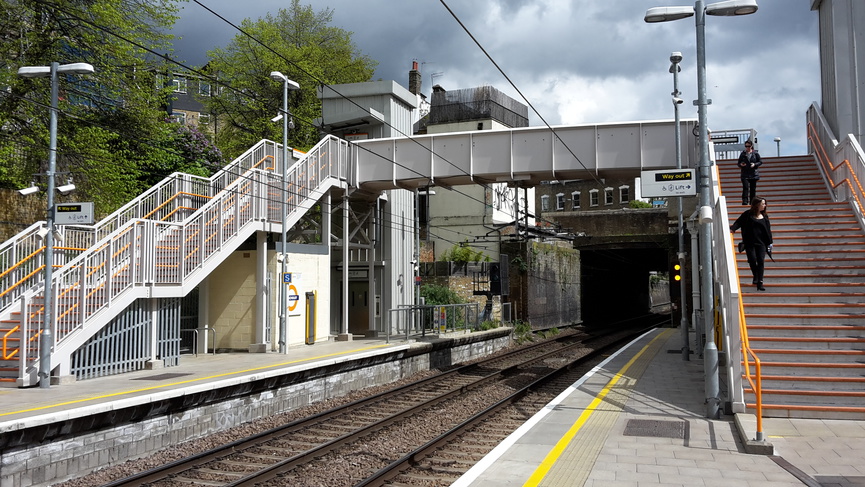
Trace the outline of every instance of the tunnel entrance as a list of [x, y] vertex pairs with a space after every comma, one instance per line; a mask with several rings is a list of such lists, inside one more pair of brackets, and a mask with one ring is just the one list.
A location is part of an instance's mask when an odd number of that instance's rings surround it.
[[581, 297], [583, 322], [587, 325], [602, 324], [624, 321], [643, 316], [650, 312], [652, 305], [650, 294], [650, 277], [653, 273], [666, 276], [670, 260], [667, 248], [652, 248], [581, 248]]

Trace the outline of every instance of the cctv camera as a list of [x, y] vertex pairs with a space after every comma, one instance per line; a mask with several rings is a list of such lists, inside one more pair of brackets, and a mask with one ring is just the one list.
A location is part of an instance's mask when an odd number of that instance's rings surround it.
[[683, 58], [681, 52], [672, 52], [670, 56], [670, 61], [673, 63], [677, 63], [681, 62]]
[[277, 122], [281, 120], [282, 120], [283, 116], [281, 113], [275, 117], [270, 120], [273, 122]]
[[37, 192], [39, 189], [37, 186], [33, 185], [33, 186], [26, 188], [18, 190], [19, 193], [24, 196], [32, 194]]
[[672, 100], [674, 104], [679, 105], [683, 104], [683, 99], [676, 97], [675, 96]]

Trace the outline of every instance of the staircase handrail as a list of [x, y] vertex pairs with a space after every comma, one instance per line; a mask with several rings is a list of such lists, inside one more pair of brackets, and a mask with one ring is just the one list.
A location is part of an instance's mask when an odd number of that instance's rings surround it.
[[[765, 439], [763, 428], [762, 380], [761, 361], [759, 357], [750, 346], [743, 301], [741, 291], [738, 295], [739, 326], [743, 353], [743, 367], [745, 376], [755, 396], [756, 434], [755, 440], [762, 441]], [[749, 360], [749, 356], [753, 358], [754, 368], [754, 378], [751, 374], [751, 364]], [[738, 265], [736, 271], [736, 277], [738, 283], [739, 281]], [[733, 258], [735, 261], [735, 254]]]
[[863, 190], [862, 181], [865, 177], [865, 155], [859, 143], [853, 134], [848, 134], [844, 140], [839, 143], [816, 102], [809, 107], [807, 118], [808, 139], [810, 144], [810, 150], [818, 160], [818, 165], [832, 190], [831, 192], [835, 201], [850, 201], [861, 227], [865, 232], [865, 190]]
[[[184, 286], [190, 276], [204, 266], [209, 259], [222, 251], [226, 241], [240, 235], [240, 231], [253, 221], [284, 224], [279, 196], [272, 200], [268, 194], [282, 189], [282, 175], [253, 167], [237, 178], [182, 222], [165, 222], [149, 219], [132, 219], [98, 242], [92, 248], [73, 259], [54, 274], [53, 290], [58, 309], [53, 333], [55, 352], [63, 340], [85, 327], [90, 318], [108, 308], [133, 288], [148, 287], [152, 291], [159, 286]], [[289, 203], [286, 218], [298, 209], [307, 210], [302, 205], [329, 179], [346, 181], [349, 155], [346, 142], [333, 136], [324, 139], [288, 170], [286, 199]], [[156, 250], [168, 235], [175, 237], [178, 244], [164, 259], [170, 263], [176, 263], [176, 271], [162, 273], [157, 269]], [[328, 149], [335, 144], [338, 153], [335, 158]], [[119, 275], [128, 275], [128, 281], [120, 281]]]
[[[209, 178], [175, 172], [94, 225], [64, 225], [56, 227], [62, 232], [62, 245], [55, 245], [55, 267], [62, 267], [71, 258], [83, 252], [130, 221], [141, 218], [163, 220], [182, 218], [187, 216], [191, 199], [206, 200], [211, 198], [248, 166], [260, 166], [267, 158], [272, 162], [271, 167], [276, 165], [277, 143], [264, 139], [249, 149], [229, 164]], [[0, 311], [11, 305], [25, 290], [41, 286], [44, 275], [37, 270], [43, 268], [44, 233], [46, 223], [42, 221], [34, 224], [0, 245], [0, 261], [4, 270], [0, 275]], [[255, 161], [255, 153], [264, 153], [259, 159]]]

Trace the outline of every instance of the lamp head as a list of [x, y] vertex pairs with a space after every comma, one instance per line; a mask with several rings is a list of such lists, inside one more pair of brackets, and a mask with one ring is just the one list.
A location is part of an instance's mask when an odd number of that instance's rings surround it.
[[677, 64], [681, 62], [683, 58], [682, 53], [677, 51], [678, 52], [672, 52], [670, 56], [670, 62], [674, 64]]
[[727, 0], [706, 5], [706, 15], [727, 16], [747, 15], [755, 13], [758, 9], [757, 0]]
[[781, 137], [775, 137], [774, 140], [775, 142], [779, 142], [781, 141]]
[[270, 74], [270, 78], [276, 81], [280, 82], [284, 82], [288, 79], [285, 75], [278, 71], [272, 71]]
[[18, 190], [19, 193], [24, 196], [29, 195], [35, 193], [39, 191], [39, 189], [34, 182], [33, 184], [32, 182], [30, 187], [29, 187]]
[[675, 96], [672, 100], [675, 105], [680, 105], [684, 103], [683, 99], [676, 97]]
[[67, 194], [71, 192], [75, 189], [75, 185], [73, 184], [71, 179], [69, 180], [68, 180], [67, 184], [57, 187], [56, 189], [59, 193], [63, 194]]
[[650, 23], [664, 22], [677, 20], [694, 16], [695, 12], [693, 7], [685, 6], [678, 6], [674, 7], [654, 7], [647, 10], [644, 19], [645, 22]]

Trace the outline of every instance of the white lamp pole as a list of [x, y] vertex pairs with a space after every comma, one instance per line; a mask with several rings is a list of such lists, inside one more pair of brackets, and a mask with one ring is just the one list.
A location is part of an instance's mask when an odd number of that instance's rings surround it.
[[707, 5], [701, 0], [696, 0], [694, 7], [657, 7], [647, 10], [644, 20], [649, 23], [672, 21], [694, 16], [696, 29], [697, 71], [698, 97], [696, 103], [698, 108], [699, 138], [700, 197], [699, 201], [701, 293], [701, 304], [706, 340], [704, 348], [705, 389], [708, 418], [719, 418], [720, 394], [718, 371], [718, 351], [714, 339], [713, 305], [714, 301], [712, 248], [713, 232], [712, 226], [713, 208], [710, 192], [711, 187], [707, 108], [711, 101], [707, 98], [706, 87], [705, 18], [706, 14], [724, 16], [745, 15], [755, 13], [758, 8], [756, 0], [728, 0]]
[[775, 137], [774, 140], [776, 143], [777, 152], [777, 156], [780, 157], [780, 147], [781, 137]]
[[283, 122], [282, 167], [283, 182], [282, 187], [282, 217], [280, 273], [279, 284], [280, 288], [279, 299], [279, 353], [286, 353], [287, 341], [287, 286], [284, 280], [287, 270], [287, 262], [286, 243], [287, 239], [288, 185], [287, 179], [288, 171], [288, 136], [290, 117], [288, 109], [288, 89], [295, 90], [299, 89], [299, 85], [280, 72], [274, 70], [269, 76], [274, 80], [283, 83], [283, 107], [280, 116]]
[[55, 219], [54, 202], [56, 159], [58, 103], [59, 96], [58, 73], [80, 74], [93, 73], [94, 69], [92, 65], [85, 63], [76, 63], [61, 65], [53, 61], [50, 66], [32, 66], [19, 68], [18, 75], [27, 78], [50, 77], [51, 95], [50, 121], [49, 132], [49, 163], [46, 175], [48, 179], [47, 196], [47, 210], [46, 225], [48, 231], [45, 238], [44, 281], [44, 308], [42, 330], [39, 342], [40, 365], [39, 378], [40, 388], [50, 388], [51, 360], [51, 350], [53, 346], [54, 304], [53, 279], [53, 260]]

